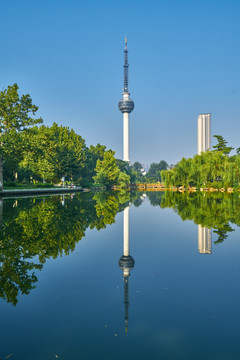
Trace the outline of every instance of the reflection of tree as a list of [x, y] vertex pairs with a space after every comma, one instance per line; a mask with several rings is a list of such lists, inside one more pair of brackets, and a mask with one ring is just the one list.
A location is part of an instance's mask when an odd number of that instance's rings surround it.
[[37, 278], [34, 272], [30, 274], [28, 273], [34, 270], [41, 270], [42, 266], [41, 264], [37, 264], [31, 263], [25, 260], [26, 259], [21, 260], [16, 257], [12, 258], [3, 259], [1, 255], [1, 261], [3, 261], [3, 264], [0, 268], [0, 295], [3, 299], [16, 305], [18, 301], [17, 298], [19, 292], [23, 294], [28, 294], [36, 286], [34, 285], [37, 281]]
[[218, 244], [224, 241], [228, 236], [228, 232], [232, 232], [235, 230], [231, 228], [229, 224], [226, 224], [222, 226], [223, 227], [216, 230], [212, 231], [218, 235], [218, 240], [213, 243]]
[[107, 224], [111, 224], [115, 222], [115, 217], [118, 212], [123, 210], [132, 200], [141, 195], [136, 193], [120, 190], [122, 191], [108, 192], [101, 192], [96, 194], [93, 198], [96, 202], [96, 213], [98, 218], [93, 225], [97, 228], [105, 228]]
[[[164, 208], [170, 207], [184, 220], [193, 220], [195, 223], [207, 228], [213, 228], [215, 229], [214, 233], [218, 234], [218, 239], [215, 243], [223, 242], [227, 237], [229, 232], [234, 231], [230, 225], [232, 223], [240, 226], [240, 200], [238, 195], [218, 192], [212, 193], [187, 193], [171, 192], [169, 191], [164, 193], [163, 197], [158, 199], [157, 195], [151, 194], [150, 200], [152, 204], [153, 201], [155, 206], [159, 199], [158, 205]], [[154, 200], [151, 199], [154, 196]]]
[[152, 191], [154, 192], [148, 192], [147, 195], [149, 199], [152, 206], [157, 206], [161, 204], [162, 198], [164, 194], [164, 192], [158, 192]]
[[140, 207], [141, 206], [143, 202], [143, 198], [141, 197], [139, 198], [137, 198], [137, 199], [133, 201], [134, 206], [136, 207]]
[[112, 194], [110, 195], [104, 192], [102, 193], [96, 194], [93, 198], [96, 202], [96, 212], [98, 219], [97, 218], [94, 224], [97, 229], [105, 228], [107, 224], [111, 224], [115, 222], [115, 217], [119, 209], [119, 203], [117, 197]]
[[88, 227], [100, 229], [105, 228], [107, 224], [112, 224], [115, 220], [115, 215], [126, 207], [131, 199], [130, 193], [117, 192], [112, 194], [100, 193], [91, 198], [91, 194], [82, 194], [76, 195], [72, 200], [70, 196], [65, 196], [65, 204], [63, 207], [58, 197], [42, 199], [22, 199], [17, 202], [14, 200], [4, 200], [3, 214], [3, 218], [0, 230], [0, 297], [16, 305], [18, 301], [18, 294], [27, 294], [34, 288], [37, 281], [36, 270], [41, 270], [46, 260], [51, 257], [55, 258], [64, 254], [68, 254], [75, 249], [76, 244], [85, 236], [85, 232]]

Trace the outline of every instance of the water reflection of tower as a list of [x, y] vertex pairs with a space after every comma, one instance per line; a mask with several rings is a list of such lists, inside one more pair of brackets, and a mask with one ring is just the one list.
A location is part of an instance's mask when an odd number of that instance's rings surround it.
[[[3, 200], [4, 199], [0, 198], [0, 233], [2, 232], [2, 228], [3, 214]], [[0, 261], [0, 268], [3, 264], [2, 261], [1, 263]], [[1, 245], [2, 247], [2, 244]]]
[[200, 225], [198, 225], [198, 247], [199, 253], [204, 254], [210, 254], [212, 253], [211, 248], [211, 229], [209, 229]]
[[122, 271], [123, 271], [124, 289], [124, 295], [125, 315], [125, 330], [127, 334], [128, 324], [128, 319], [129, 297], [129, 280], [130, 272], [134, 267], [135, 262], [132, 256], [130, 256], [129, 245], [129, 207], [128, 207], [124, 209], [123, 220], [123, 231], [124, 235], [123, 250], [123, 255], [120, 259], [119, 261], [119, 265]]

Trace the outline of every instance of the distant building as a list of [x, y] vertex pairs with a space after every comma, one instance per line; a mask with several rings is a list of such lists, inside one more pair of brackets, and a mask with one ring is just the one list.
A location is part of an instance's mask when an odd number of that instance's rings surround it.
[[210, 139], [211, 133], [210, 135], [211, 129], [211, 114], [209, 113], [207, 114], [199, 114], [198, 119], [198, 153], [200, 156], [201, 152], [204, 152], [210, 149], [211, 144], [210, 143]]
[[141, 174], [145, 176], [147, 174], [146, 170], [142, 167], [140, 171], [141, 171]]
[[204, 254], [210, 254], [212, 253], [211, 248], [212, 248], [211, 243], [211, 229], [209, 229], [200, 225], [198, 225], [198, 247], [199, 253]]

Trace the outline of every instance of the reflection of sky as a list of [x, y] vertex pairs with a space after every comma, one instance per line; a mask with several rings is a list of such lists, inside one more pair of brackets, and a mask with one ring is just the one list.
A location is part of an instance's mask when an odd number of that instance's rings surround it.
[[204, 257], [198, 253], [198, 239], [197, 226], [188, 220], [184, 222], [171, 210], [151, 206], [147, 200], [143, 205], [137, 208], [130, 206], [130, 254], [135, 258], [135, 268], [131, 271], [129, 291], [130, 298], [128, 336], [124, 333], [124, 316], [122, 271], [118, 268], [118, 261], [122, 253], [123, 240], [122, 221], [123, 213], [119, 213], [116, 218], [116, 223], [100, 231], [88, 230], [85, 238], [79, 242], [73, 254], [47, 261], [41, 272], [37, 274], [39, 280], [36, 288], [27, 296], [21, 296], [16, 308], [2, 301], [0, 306], [1, 324], [0, 334], [2, 343], [1, 354], [16, 353], [16, 358], [29, 360], [52, 359], [57, 354], [60, 359], [80, 358], [85, 359], [130, 359], [134, 357], [138, 359], [219, 359], [234, 359], [238, 350], [239, 298], [240, 293], [239, 278], [240, 269], [239, 258], [240, 248], [238, 228], [221, 244], [213, 246], [213, 255]]
[[87, 140], [88, 145], [100, 142], [117, 151], [117, 156], [122, 157], [122, 116], [117, 107], [123, 84], [123, 59], [124, 37], [128, 34], [130, 73], [130, 92], [136, 106], [130, 117], [131, 159], [147, 163], [164, 159], [169, 163], [175, 163], [183, 156], [191, 156], [197, 152], [197, 114], [203, 112], [212, 112], [212, 134], [221, 134], [235, 147], [239, 147], [239, 93], [240, 27], [239, 18], [240, 2], [235, 0], [169, 1], [121, 1], [121, 6], [117, 1], [102, 0], [80, 1], [72, 0], [32, 1], [1, 1], [1, 25], [3, 30], [0, 35], [2, 55], [0, 59], [1, 79], [1, 89], [15, 82], [19, 84], [22, 92], [31, 94], [35, 103], [40, 107], [39, 113], [48, 125], [55, 122], [72, 127]]

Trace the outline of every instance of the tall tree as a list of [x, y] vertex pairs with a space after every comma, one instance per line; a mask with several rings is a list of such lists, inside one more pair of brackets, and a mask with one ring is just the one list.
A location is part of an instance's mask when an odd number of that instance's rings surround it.
[[216, 150], [213, 151], [220, 151], [227, 155], [235, 148], [231, 147], [228, 147], [227, 145], [227, 141], [220, 135], [216, 135], [212, 136], [215, 137], [217, 139], [218, 143], [212, 147]]
[[41, 126], [40, 128], [34, 127], [31, 131], [25, 132], [24, 137], [26, 143], [28, 144], [24, 153], [24, 158], [20, 164], [23, 169], [27, 169], [40, 178], [44, 178], [50, 181], [59, 181], [61, 177], [65, 177], [69, 180], [72, 179], [76, 180], [81, 177], [81, 173], [85, 164], [85, 152], [86, 148], [84, 139], [79, 135], [76, 134], [73, 130], [66, 127], [59, 126], [55, 123], [50, 127]]
[[0, 187], [2, 190], [3, 184], [3, 161], [5, 157], [19, 154], [19, 151], [21, 154], [21, 145], [18, 141], [17, 133], [26, 129], [35, 124], [43, 123], [41, 118], [34, 118], [36, 111], [37, 113], [38, 108], [36, 105], [32, 104], [32, 100], [29, 94], [24, 95], [20, 96], [18, 92], [19, 88], [17, 84], [11, 85], [13, 86], [8, 86], [5, 90], [0, 92], [0, 132], [1, 136], [0, 151]]
[[96, 146], [90, 145], [90, 147], [86, 149], [85, 153], [86, 157], [85, 166], [82, 173], [82, 183], [84, 186], [88, 186], [92, 184], [93, 182], [93, 176], [96, 176], [96, 169], [97, 161], [103, 159], [104, 154], [106, 150], [106, 146], [104, 145], [100, 145], [99, 142]]
[[146, 176], [151, 181], [161, 181], [161, 171], [167, 169], [168, 165], [166, 161], [163, 160], [158, 163], [153, 163], [151, 164]]
[[93, 178], [96, 182], [97, 183], [109, 189], [114, 185], [117, 183], [120, 171], [119, 167], [117, 166], [115, 157], [114, 156], [115, 152], [111, 151], [113, 150], [109, 150], [104, 153], [103, 160], [99, 160], [97, 161], [96, 170], [96, 174]]
[[140, 172], [141, 171], [143, 167], [141, 163], [137, 161], [135, 162], [134, 162], [133, 166], [132, 166], [134, 170]]

